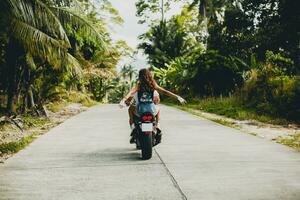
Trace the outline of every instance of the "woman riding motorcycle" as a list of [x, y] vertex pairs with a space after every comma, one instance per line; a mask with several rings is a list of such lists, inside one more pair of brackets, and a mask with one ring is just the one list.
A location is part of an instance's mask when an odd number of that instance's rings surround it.
[[[160, 113], [160, 108], [158, 107], [159, 101], [159, 93], [164, 94], [168, 96], [176, 98], [181, 104], [185, 104], [187, 102], [183, 98], [159, 86], [154, 79], [149, 69], [141, 69], [139, 72], [137, 85], [133, 87], [130, 91], [121, 101], [119, 105], [123, 108], [127, 103], [127, 106], [133, 97], [135, 100], [135, 104], [131, 104], [128, 110], [129, 114], [129, 124], [132, 130], [134, 130], [134, 115], [138, 116], [145, 111], [150, 112], [156, 117], [156, 126], [160, 134], [160, 127], [159, 123]], [[134, 143], [134, 139], [132, 136], [130, 143]], [[143, 104], [144, 101], [150, 102], [151, 103]]]

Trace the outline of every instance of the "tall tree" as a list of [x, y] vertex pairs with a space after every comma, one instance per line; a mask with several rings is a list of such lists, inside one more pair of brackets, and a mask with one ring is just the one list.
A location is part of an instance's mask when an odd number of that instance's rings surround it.
[[[151, 25], [151, 24], [155, 23], [156, 24], [160, 23], [160, 21], [162, 21], [166, 20], [166, 16], [165, 18], [166, 13], [172, 8], [171, 4], [179, 1], [181, 0], [138, 0], [135, 5], [136, 5], [137, 10], [136, 12], [136, 16], [138, 16], [140, 18], [139, 23], [144, 24], [142, 23], [147, 23]], [[186, 0], [184, 0], [185, 3]]]
[[224, 12], [225, 11], [227, 6], [231, 6], [233, 4], [240, 7], [240, 1], [242, 0], [193, 0], [189, 7], [190, 7], [190, 9], [197, 7], [198, 11], [198, 23], [201, 28], [202, 28], [201, 33], [202, 31], [202, 41], [204, 44], [206, 46], [209, 35], [208, 27], [210, 22], [215, 19], [222, 20]]
[[148, 32], [144, 34], [140, 37], [143, 41], [139, 46], [139, 48], [144, 50], [145, 54], [148, 56], [148, 60], [151, 65], [157, 68], [165, 68], [165, 65], [170, 61], [191, 51], [200, 45], [196, 44], [198, 35], [194, 33], [199, 32], [195, 25], [192, 17], [193, 13], [188, 12], [185, 10], [179, 15], [174, 16], [169, 20], [161, 23], [150, 28]]
[[80, 74], [80, 65], [76, 59], [68, 52], [71, 47], [69, 39], [66, 32], [66, 28], [76, 26], [77, 30], [81, 30], [102, 42], [102, 37], [96, 29], [80, 14], [70, 7], [64, 7], [72, 3], [78, 7], [78, 1], [61, 1], [49, 0], [44, 2], [39, 0], [3, 0], [1, 4], [0, 10], [7, 22], [7, 30], [9, 33], [9, 41], [6, 48], [6, 62], [9, 67], [8, 74], [8, 89], [7, 108], [8, 112], [15, 112], [15, 106], [20, 91], [18, 86], [21, 82], [21, 70], [33, 70], [29, 67], [35, 62], [43, 63], [56, 69], [65, 67], [76, 75]]

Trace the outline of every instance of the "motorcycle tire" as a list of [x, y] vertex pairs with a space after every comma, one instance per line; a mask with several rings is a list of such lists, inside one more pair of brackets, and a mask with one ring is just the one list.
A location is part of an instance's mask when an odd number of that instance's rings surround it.
[[140, 150], [141, 148], [140, 139], [138, 138], [136, 138], [136, 149]]
[[152, 156], [152, 133], [149, 134], [145, 135], [142, 135], [141, 139], [140, 137], [141, 146], [142, 156], [143, 161], [144, 160], [147, 160], [151, 158]]

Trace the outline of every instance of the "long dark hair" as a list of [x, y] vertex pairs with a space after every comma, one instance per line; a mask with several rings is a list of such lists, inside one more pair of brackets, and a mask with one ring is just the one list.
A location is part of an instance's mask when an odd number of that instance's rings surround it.
[[144, 91], [151, 92], [155, 90], [155, 86], [156, 82], [153, 77], [149, 69], [144, 68], [139, 71], [139, 78], [138, 87], [139, 91]]

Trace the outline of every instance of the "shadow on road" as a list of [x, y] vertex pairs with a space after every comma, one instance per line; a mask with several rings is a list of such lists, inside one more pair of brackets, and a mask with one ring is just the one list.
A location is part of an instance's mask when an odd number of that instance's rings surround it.
[[91, 160], [91, 159], [95, 160], [108, 161], [113, 162], [132, 161], [142, 161], [140, 151], [134, 148], [105, 148], [107, 149], [102, 149], [98, 151], [94, 152], [84, 153], [86, 154], [81, 154], [80, 157], [84, 156], [85, 158]]

